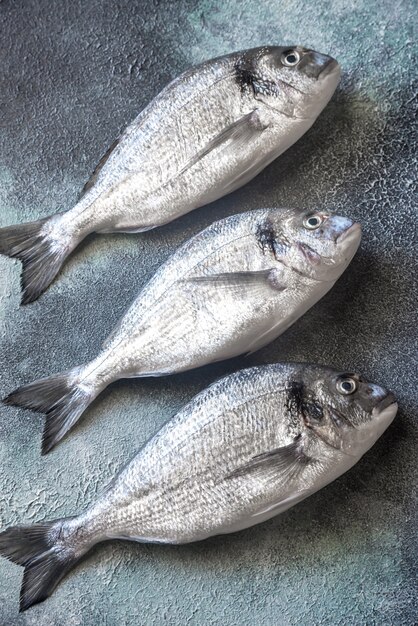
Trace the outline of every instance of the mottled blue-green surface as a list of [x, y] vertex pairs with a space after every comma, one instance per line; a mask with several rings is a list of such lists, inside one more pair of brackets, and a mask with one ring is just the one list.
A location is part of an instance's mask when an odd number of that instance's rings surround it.
[[278, 360], [311, 360], [360, 371], [396, 392], [401, 406], [398, 418], [379, 442], [351, 472], [282, 516], [244, 532], [184, 547], [147, 546], [119, 542], [98, 547], [67, 576], [50, 599], [19, 616], [18, 601], [22, 569], [2, 559], [0, 563], [0, 624], [37, 626], [156, 625], [280, 626], [285, 625], [417, 625], [417, 502], [418, 430], [416, 282], [417, 269], [416, 122], [417, 6], [414, 0], [315, 1], [261, 0], [100, 1], [4, 0], [0, 4], [0, 226], [34, 219], [71, 207], [94, 165], [117, 134], [170, 79], [192, 64], [215, 55], [257, 45], [299, 43], [337, 57], [344, 71], [340, 89], [309, 133], [250, 184], [230, 196], [154, 232], [136, 236], [114, 235], [91, 237], [79, 247], [49, 291], [36, 303], [19, 309], [19, 263], [0, 257], [0, 392], [3, 396], [21, 383], [68, 368], [91, 358], [130, 301], [162, 261], [185, 239], [214, 220], [234, 212], [269, 205], [334, 208], [363, 222], [364, 238], [360, 252], [333, 291], [278, 340], [255, 355], [171, 378], [121, 382], [104, 392], [75, 430], [46, 458], [39, 457], [43, 417], [6, 406], [0, 409], [0, 526], [60, 517], [81, 510], [166, 419], [209, 382], [239, 366]]

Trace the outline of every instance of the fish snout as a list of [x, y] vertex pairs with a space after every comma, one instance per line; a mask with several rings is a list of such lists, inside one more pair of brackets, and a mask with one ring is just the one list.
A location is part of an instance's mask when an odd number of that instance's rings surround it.
[[326, 220], [318, 231], [318, 236], [334, 243], [339, 244], [350, 238], [360, 238], [361, 234], [361, 228], [360, 224], [349, 218], [343, 216], [330, 214]]
[[355, 254], [360, 244], [361, 238], [361, 228], [360, 224], [348, 218], [336, 215], [332, 215], [325, 223], [318, 236], [322, 237], [328, 253], [325, 255], [324, 264], [328, 269], [328, 279], [333, 280], [341, 274], [351, 261]]
[[375, 436], [375, 440], [380, 437], [383, 432], [387, 429], [394, 419], [398, 410], [398, 404], [395, 397], [391, 392], [387, 392], [381, 388], [379, 388], [381, 392], [381, 398], [377, 402], [372, 410], [371, 415], [372, 418], [370, 424], [374, 426]]
[[350, 218], [343, 216], [337, 215], [333, 215], [328, 219], [329, 227], [331, 232], [334, 236], [334, 240], [343, 235], [354, 225], [354, 221]]
[[340, 67], [338, 62], [330, 56], [311, 50], [304, 56], [299, 68], [308, 76], [316, 79], [320, 78], [322, 79], [328, 76], [333, 76], [339, 80], [340, 74]]
[[323, 62], [318, 76], [322, 79], [331, 76], [333, 76], [339, 79], [341, 74], [341, 68], [339, 64], [336, 60], [331, 57], [326, 57], [326, 61]]
[[380, 386], [371, 384], [370, 385], [372, 393], [371, 394], [374, 400], [375, 405], [372, 411], [373, 415], [379, 415], [389, 407], [397, 403], [396, 399], [393, 393], [387, 391]]
[[358, 401], [363, 410], [372, 415], [372, 418], [377, 418], [387, 410], [391, 406], [396, 404], [396, 399], [394, 395], [379, 385], [369, 382], [362, 384], [358, 392]]
[[362, 234], [361, 224], [347, 220], [352, 223], [346, 227], [336, 236], [335, 243], [337, 249], [347, 265], [349, 264], [357, 251], [360, 245]]

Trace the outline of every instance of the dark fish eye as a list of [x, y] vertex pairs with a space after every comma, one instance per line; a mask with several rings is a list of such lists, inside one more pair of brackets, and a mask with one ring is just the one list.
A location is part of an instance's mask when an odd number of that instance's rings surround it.
[[314, 230], [318, 228], [323, 222], [323, 218], [321, 216], [317, 215], [311, 215], [304, 219], [303, 223], [304, 227], [310, 230]]
[[283, 53], [281, 59], [283, 65], [290, 67], [297, 65], [300, 59], [300, 57], [299, 53], [295, 50], [288, 50], [284, 52]]
[[336, 386], [338, 392], [342, 395], [350, 395], [356, 391], [357, 389], [357, 383], [354, 379], [348, 378], [343, 378], [339, 380], [338, 379]]

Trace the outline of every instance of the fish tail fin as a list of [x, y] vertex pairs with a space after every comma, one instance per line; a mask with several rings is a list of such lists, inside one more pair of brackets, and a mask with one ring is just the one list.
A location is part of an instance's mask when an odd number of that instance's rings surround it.
[[54, 216], [37, 221], [0, 228], [0, 254], [19, 259], [22, 263], [21, 284], [22, 293], [21, 304], [27, 304], [35, 300], [45, 291], [57, 274], [66, 258], [72, 249], [71, 238], [60, 231], [59, 238], [54, 232], [54, 225], [59, 223], [59, 216]]
[[42, 455], [47, 454], [64, 436], [75, 424], [89, 405], [103, 388], [98, 388], [95, 378], [84, 374], [85, 367], [81, 366], [64, 373], [52, 376], [21, 386], [2, 400], [5, 404], [22, 407], [45, 414], [46, 418], [42, 442]]
[[83, 549], [81, 553], [71, 545], [74, 541], [72, 532], [67, 530], [69, 520], [62, 519], [28, 526], [19, 526], [11, 527], [0, 533], [0, 555], [25, 568], [23, 578], [20, 595], [20, 611], [24, 611], [34, 604], [41, 602], [50, 596], [60, 581], [86, 551], [90, 546]]

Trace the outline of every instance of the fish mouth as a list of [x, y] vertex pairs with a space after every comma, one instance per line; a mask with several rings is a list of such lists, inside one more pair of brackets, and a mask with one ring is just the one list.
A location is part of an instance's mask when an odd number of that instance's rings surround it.
[[358, 222], [354, 222], [351, 226], [338, 235], [336, 239], [336, 243], [340, 243], [347, 240], [348, 239], [355, 239], [360, 237], [361, 235], [361, 226]]
[[380, 414], [387, 409], [393, 405], [394, 409], [396, 405], [396, 411], [398, 407], [398, 405], [396, 399], [393, 393], [388, 393], [374, 408], [372, 412], [372, 414]]
[[338, 62], [334, 59], [330, 57], [329, 59], [324, 65], [319, 75], [322, 79], [323, 78], [337, 71], [340, 73], [340, 67]]
[[398, 411], [398, 405], [392, 393], [388, 393], [373, 409], [371, 415], [372, 419], [371, 423], [375, 424], [375, 430], [376, 440], [386, 429], [393, 421]]

